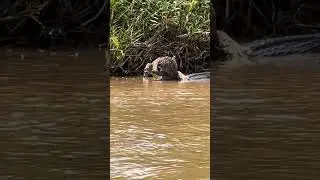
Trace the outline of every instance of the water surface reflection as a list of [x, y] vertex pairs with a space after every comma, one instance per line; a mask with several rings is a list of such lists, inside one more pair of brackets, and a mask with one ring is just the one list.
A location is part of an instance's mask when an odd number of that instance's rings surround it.
[[209, 99], [209, 82], [195, 83], [159, 82], [155, 82], [143, 83], [142, 79], [123, 79], [115, 78], [111, 80], [111, 97], [110, 101], [111, 105], [111, 178], [139, 179], [209, 179], [209, 153], [210, 149], [209, 118]]
[[105, 102], [104, 77], [100, 62], [103, 57], [91, 56], [85, 56], [78, 59], [55, 56], [50, 57], [28, 56], [21, 60], [19, 56], [3, 55], [0, 78], [6, 84], [0, 88], [2, 106], [0, 125], [1, 168], [0, 179], [106, 179], [107, 169], [105, 137], [105, 123], [103, 119], [106, 115]]
[[319, 56], [292, 56], [292, 57], [268, 59], [261, 59], [258, 65], [241, 65], [231, 67], [227, 65], [220, 67], [215, 74], [211, 88], [214, 101], [211, 107], [213, 118], [212, 124], [213, 141], [212, 150], [214, 154], [212, 158], [214, 176], [218, 179], [313, 179], [319, 178], [320, 158], [320, 126], [318, 122], [320, 115], [320, 85], [319, 81], [320, 71]]

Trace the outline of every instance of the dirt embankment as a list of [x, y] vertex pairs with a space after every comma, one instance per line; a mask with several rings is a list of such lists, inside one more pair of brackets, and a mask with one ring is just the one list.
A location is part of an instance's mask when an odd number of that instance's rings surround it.
[[61, 49], [70, 50], [85, 47], [95, 48], [104, 47], [107, 39], [109, 28], [110, 13], [109, 10], [109, 1], [99, 0], [92, 1], [88, 0], [73, 1], [69, 0], [62, 1], [52, 0], [41, 0], [37, 1], [21, 0], [2, 0], [0, 4], [0, 46], [8, 48], [29, 48], [51, 50], [55, 50], [59, 51]]

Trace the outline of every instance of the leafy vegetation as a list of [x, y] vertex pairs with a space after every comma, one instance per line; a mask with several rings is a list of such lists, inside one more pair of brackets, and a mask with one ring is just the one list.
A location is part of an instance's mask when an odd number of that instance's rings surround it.
[[140, 73], [146, 63], [153, 61], [156, 57], [168, 55], [171, 56], [176, 56], [180, 69], [186, 72], [200, 71], [206, 68], [209, 62], [209, 51], [210, 47], [209, 43], [210, 19], [210, 0], [116, 0], [111, 0], [111, 25], [110, 40], [111, 56], [111, 74], [124, 71], [128, 74], [136, 74]]

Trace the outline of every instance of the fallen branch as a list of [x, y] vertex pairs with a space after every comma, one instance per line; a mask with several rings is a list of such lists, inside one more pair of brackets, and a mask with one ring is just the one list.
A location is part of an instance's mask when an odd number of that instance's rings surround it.
[[29, 17], [39, 24], [43, 30], [45, 27], [37, 18], [32, 15], [27, 16]]
[[297, 26], [309, 28], [320, 29], [320, 25], [315, 25], [301, 24], [294, 24]]
[[19, 21], [16, 25], [9, 33], [10, 34], [14, 33], [21, 25], [25, 23], [26, 18], [23, 18], [23, 19]]
[[19, 19], [21, 17], [15, 16], [5, 16], [7, 17], [2, 17], [0, 18], [0, 22], [3, 22], [15, 20]]
[[81, 24], [81, 26], [86, 26], [91, 22], [97, 18], [102, 12], [105, 7], [106, 7], [107, 1], [105, 1], [103, 5], [95, 16], [87, 21]]
[[49, 4], [52, 0], [49, 0], [47, 1], [41, 5], [40, 6], [38, 9], [38, 13], [39, 12]]

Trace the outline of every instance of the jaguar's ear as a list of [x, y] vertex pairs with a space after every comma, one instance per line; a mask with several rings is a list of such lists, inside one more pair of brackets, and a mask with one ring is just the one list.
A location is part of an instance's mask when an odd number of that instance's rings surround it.
[[157, 67], [157, 71], [160, 72], [162, 72], [162, 68], [161, 65], [158, 65]]
[[152, 63], [147, 63], [144, 69], [147, 70], [153, 69], [152, 68]]

